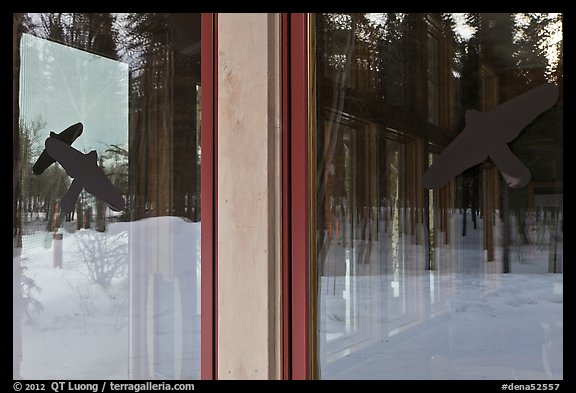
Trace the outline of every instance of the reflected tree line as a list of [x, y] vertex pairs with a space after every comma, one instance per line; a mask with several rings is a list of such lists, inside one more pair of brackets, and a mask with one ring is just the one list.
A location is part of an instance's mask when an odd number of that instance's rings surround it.
[[[23, 223], [40, 219], [45, 230], [52, 231], [58, 226], [74, 221], [75, 228], [92, 228], [104, 232], [107, 222], [113, 219], [126, 221], [173, 214], [197, 222], [200, 218], [200, 141], [199, 137], [200, 57], [200, 19], [196, 26], [190, 26], [189, 21], [173, 14], [53, 13], [25, 14], [14, 13], [13, 18], [13, 85], [13, 233], [15, 242], [21, 244]], [[115, 186], [126, 198], [126, 208], [119, 217], [111, 217], [105, 203], [83, 191], [78, 199], [76, 210], [68, 215], [61, 215], [56, 204], [70, 184], [70, 179], [58, 164], [52, 166], [41, 176], [33, 176], [31, 168], [42, 149], [44, 140], [50, 131], [41, 119], [22, 119], [19, 106], [20, 41], [23, 33], [27, 33], [115, 60], [129, 63], [130, 82], [129, 98], [130, 112], [128, 146], [109, 145], [99, 157], [99, 164]]]
[[[342, 217], [346, 215], [348, 224], [356, 224], [353, 236], [359, 241], [371, 241], [387, 228], [378, 228], [380, 222], [390, 221], [396, 208], [408, 220], [401, 231], [414, 236], [414, 243], [423, 245], [426, 254], [431, 255], [431, 248], [450, 242], [449, 218], [455, 210], [461, 212], [461, 236], [478, 229], [478, 218], [483, 219], [482, 238], [488, 261], [493, 261], [496, 245], [504, 246], [503, 269], [510, 272], [510, 248], [513, 242], [529, 244], [530, 215], [534, 214], [542, 225], [558, 226], [562, 208], [562, 134], [563, 40], [555, 36], [562, 27], [562, 14], [413, 13], [409, 14], [386, 13], [382, 14], [320, 14], [315, 18], [316, 34], [317, 117], [316, 122], [316, 208], [317, 247], [321, 264], [325, 260], [336, 225], [342, 225]], [[511, 144], [512, 151], [532, 170], [532, 181], [526, 189], [510, 190], [490, 160], [468, 170], [441, 189], [430, 193], [421, 186], [421, 177], [434, 158], [464, 127], [464, 112], [469, 109], [488, 111], [501, 103], [545, 82], [556, 83], [560, 89], [560, 98], [556, 106], [538, 118]], [[427, 268], [435, 267], [428, 256]]]
[[[394, 130], [415, 137], [405, 143], [406, 157], [418, 156], [416, 172], [398, 195], [402, 207], [413, 207], [414, 220], [424, 222], [429, 219], [429, 195], [418, 186], [418, 179], [428, 162], [427, 155], [438, 153], [463, 127], [463, 114], [466, 109], [486, 110], [545, 81], [557, 83], [562, 91], [563, 65], [563, 40], [550, 44], [550, 37], [562, 24], [562, 15], [530, 14], [465, 14], [466, 26], [473, 33], [464, 38], [454, 14], [388, 14], [328, 14], [317, 17], [318, 99], [329, 112], [320, 110], [318, 124], [330, 138], [318, 138], [317, 171], [318, 205], [326, 207], [330, 165], [335, 163], [340, 124], [344, 114], [386, 125], [375, 140], [381, 150]], [[113, 182], [128, 197], [123, 220], [174, 214], [197, 222], [200, 216], [199, 177], [199, 115], [200, 80], [199, 19], [191, 38], [183, 34], [183, 19], [173, 14], [46, 13], [42, 14], [14, 14], [13, 199], [13, 226], [15, 239], [22, 228], [22, 217], [35, 211], [44, 213], [47, 231], [54, 228], [54, 203], [70, 180], [57, 165], [40, 180], [26, 173], [38, 153], [30, 148], [33, 138], [43, 139], [49, 130], [41, 128], [41, 120], [27, 124], [21, 121], [18, 105], [19, 42], [21, 34], [25, 32], [130, 64], [130, 127], [128, 148], [111, 145], [101, 163]], [[450, 208], [469, 209], [473, 229], [478, 215], [486, 216], [486, 209], [497, 209], [500, 215], [513, 214], [520, 235], [525, 232], [525, 213], [535, 192], [561, 193], [562, 175], [562, 106], [558, 105], [531, 125], [511, 146], [531, 169], [535, 182], [542, 185], [524, 190], [508, 190], [500, 185], [499, 177], [489, 162], [469, 170], [434, 198], [440, 210]], [[75, 220], [78, 228], [93, 222], [96, 230], [104, 231], [107, 219], [105, 206], [83, 193], [75, 212], [57, 221]], [[377, 207], [390, 207], [391, 189], [385, 190], [386, 170], [378, 170], [380, 192], [369, 192], [365, 186], [354, 188], [359, 201], [355, 208], [359, 217]], [[318, 223], [327, 229], [329, 211], [318, 209]], [[481, 187], [490, 171], [493, 186]], [[548, 53], [556, 48], [557, 57], [551, 60]], [[464, 220], [462, 234], [470, 228]], [[366, 156], [361, 148], [355, 153]]]
[[[126, 278], [129, 257], [128, 236], [125, 231], [114, 233], [106, 230], [109, 223], [116, 220], [132, 221], [150, 217], [177, 216], [192, 221], [200, 221], [200, 14], [133, 13], [129, 14], [95, 13], [42, 13], [32, 14], [14, 13], [13, 18], [13, 225], [14, 257], [22, 254], [22, 236], [36, 232], [55, 232], [60, 226], [70, 232], [84, 228], [94, 229], [75, 233], [78, 260], [84, 262], [90, 281], [109, 290], [113, 279]], [[120, 215], [113, 215], [103, 202], [83, 190], [79, 197], [74, 211], [64, 216], [56, 205], [72, 181], [58, 163], [51, 165], [40, 177], [32, 174], [32, 167], [44, 147], [44, 141], [51, 131], [42, 117], [35, 119], [26, 118], [19, 105], [20, 90], [20, 45], [24, 33], [128, 64], [129, 75], [128, 108], [129, 116], [127, 145], [109, 144], [98, 154], [100, 166], [113, 184], [125, 196], [126, 206]], [[32, 278], [27, 276], [25, 258], [15, 258], [13, 266], [14, 346], [14, 375], [19, 375], [22, 356], [20, 322], [25, 313], [43, 308], [38, 295], [41, 290]], [[147, 304], [148, 278], [154, 257], [143, 251], [137, 267], [131, 275], [141, 277], [135, 290], [135, 326], [146, 326], [147, 313], [139, 310]], [[190, 265], [186, 274], [186, 300], [195, 290], [195, 264]], [[115, 304], [118, 316], [127, 316], [127, 294]], [[72, 283], [79, 298], [89, 301], [89, 294], [80, 283]], [[131, 238], [144, 246], [160, 241], [150, 234], [142, 240], [135, 235]], [[49, 100], [54, 98], [47, 87], [37, 85], [37, 90]], [[187, 326], [191, 326], [192, 308], [187, 306], [184, 316]], [[47, 64], [45, 70], [47, 80], [58, 71]], [[140, 341], [146, 340], [147, 334], [135, 335], [135, 340], [144, 348]], [[147, 356], [136, 356], [140, 363], [146, 362]], [[25, 247], [34, 248], [33, 241], [27, 242]], [[87, 303], [82, 312], [91, 312]], [[94, 79], [93, 74], [81, 76]], [[191, 328], [184, 336], [192, 335]]]

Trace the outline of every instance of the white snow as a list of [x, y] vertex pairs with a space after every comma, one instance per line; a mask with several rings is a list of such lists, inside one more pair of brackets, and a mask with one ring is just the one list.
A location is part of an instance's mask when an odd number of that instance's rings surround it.
[[[320, 279], [318, 338], [320, 345], [320, 371], [324, 379], [563, 379], [563, 274], [547, 273], [548, 249], [533, 247], [512, 255], [512, 274], [501, 274], [501, 248], [496, 249], [496, 262], [487, 263], [479, 238], [482, 229], [470, 230], [466, 238], [461, 238], [455, 225], [456, 243], [437, 248], [437, 270], [425, 271], [414, 257], [422, 247], [407, 241], [394, 256], [400, 260], [388, 271], [370, 271], [370, 265], [355, 263], [353, 250], [347, 250], [348, 276], [325, 276]], [[124, 379], [132, 377], [129, 346], [131, 341], [128, 322], [131, 316], [129, 280], [147, 279], [148, 275], [129, 277], [135, 270], [134, 263], [143, 266], [143, 254], [152, 266], [158, 256], [169, 256], [175, 266], [195, 253], [199, 261], [199, 223], [190, 223], [175, 217], [162, 217], [131, 222], [109, 224], [105, 233], [83, 230], [63, 234], [63, 268], [53, 268], [53, 246], [50, 232], [39, 232], [24, 236], [21, 260], [26, 277], [33, 278], [42, 291], [36, 294], [44, 310], [29, 313], [32, 321], [22, 318], [22, 352], [21, 377], [28, 379]], [[120, 255], [127, 249], [130, 269], [114, 279], [109, 289], [93, 283], [79, 253], [79, 242], [83, 238], [94, 244], [115, 245]], [[189, 362], [199, 368], [199, 348], [190, 355]], [[182, 329], [190, 329], [199, 343], [199, 327], [186, 326]], [[373, 253], [372, 257], [383, 261], [391, 255]], [[562, 244], [560, 240], [558, 259], [562, 258]], [[335, 243], [330, 252], [338, 251]]]
[[[439, 276], [441, 287], [449, 289], [442, 293], [443, 300], [432, 304], [429, 290], [430, 272], [411, 273], [402, 283], [413, 296], [421, 296], [418, 300], [392, 298], [391, 279], [383, 275], [356, 277], [358, 288], [371, 288], [370, 295], [357, 296], [356, 309], [368, 311], [354, 319], [347, 330], [346, 316], [341, 303], [338, 308], [336, 296], [322, 294], [321, 299], [321, 316], [320, 336], [324, 337], [321, 366], [323, 378], [336, 379], [562, 379], [563, 317], [562, 274], [497, 274], [482, 276], [475, 274], [448, 274]], [[320, 290], [325, 293], [328, 280], [323, 278]], [[330, 280], [328, 293], [332, 293], [333, 284]], [[335, 287], [342, 288], [345, 284], [337, 282]], [[395, 301], [404, 303], [395, 309]]]
[[[165, 247], [150, 235], [150, 231], [162, 230], [162, 240], [169, 239], [168, 246], [175, 250], [173, 257], [193, 262], [199, 260], [199, 223], [192, 223], [176, 217], [159, 217], [130, 222], [120, 222], [107, 225], [106, 232], [102, 233], [87, 228], [69, 233], [63, 230], [62, 251], [62, 268], [53, 268], [54, 248], [51, 232], [39, 232], [23, 236], [23, 245], [20, 259], [26, 276], [34, 280], [41, 291], [33, 294], [42, 304], [42, 310], [29, 310], [30, 319], [24, 314], [22, 318], [22, 350], [21, 377], [27, 379], [129, 379], [129, 323], [130, 315], [129, 298], [130, 294], [129, 283], [129, 265], [144, 262], [134, 260], [135, 254], [140, 258], [155, 248], [165, 253]], [[89, 274], [88, 267], [84, 260], [91, 257], [99, 259], [107, 258], [107, 262], [125, 264], [126, 269], [114, 279], [108, 289], [94, 283]], [[144, 234], [148, 236], [148, 243], [140, 245], [138, 252], [129, 252], [134, 246], [129, 243]], [[89, 246], [88, 254], [80, 254], [81, 246]], [[199, 369], [199, 357], [190, 361]], [[141, 273], [141, 278], [148, 279], [148, 274]], [[199, 337], [199, 327], [192, 333]], [[195, 267], [199, 277], [199, 266]]]
[[[327, 260], [336, 260], [346, 265], [346, 275], [331, 274], [332, 264], [320, 279], [318, 339], [320, 343], [320, 374], [326, 379], [563, 379], [563, 273], [548, 273], [550, 252], [550, 227], [532, 226], [527, 232], [532, 244], [519, 246], [514, 231], [510, 256], [512, 273], [502, 274], [502, 247], [496, 243], [495, 262], [487, 262], [482, 240], [482, 219], [478, 223], [478, 229], [473, 230], [469, 221], [466, 237], [461, 235], [461, 213], [451, 218], [451, 244], [443, 244], [435, 249], [436, 269], [431, 271], [424, 268], [423, 248], [407, 236], [396, 238], [397, 247], [391, 246], [392, 230], [372, 244], [372, 251], [367, 253], [368, 245], [356, 240], [354, 249], [342, 247], [342, 239], [329, 243]], [[556, 246], [558, 266], [562, 265], [563, 243], [560, 235]]]

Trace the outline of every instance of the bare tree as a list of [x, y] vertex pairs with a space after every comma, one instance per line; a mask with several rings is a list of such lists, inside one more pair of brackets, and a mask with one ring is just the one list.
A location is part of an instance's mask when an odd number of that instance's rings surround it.
[[128, 234], [125, 232], [114, 234], [107, 232], [99, 232], [88, 230], [80, 230], [75, 233], [75, 237], [78, 245], [78, 253], [82, 261], [88, 269], [88, 273], [94, 283], [98, 284], [105, 288], [110, 287], [111, 281], [117, 277], [123, 277], [127, 273], [128, 261]]

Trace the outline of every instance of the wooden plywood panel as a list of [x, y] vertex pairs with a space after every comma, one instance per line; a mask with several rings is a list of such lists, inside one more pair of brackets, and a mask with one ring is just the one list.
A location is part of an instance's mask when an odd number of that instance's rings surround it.
[[218, 14], [218, 219], [218, 305], [218, 379], [271, 379], [280, 377], [279, 350], [280, 342], [279, 293], [279, 279], [280, 275], [278, 225], [279, 220], [280, 140], [279, 52], [280, 48], [279, 16], [275, 14]]

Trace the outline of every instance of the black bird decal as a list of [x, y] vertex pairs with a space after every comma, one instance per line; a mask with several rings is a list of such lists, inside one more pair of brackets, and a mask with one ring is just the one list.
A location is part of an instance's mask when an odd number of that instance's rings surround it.
[[78, 197], [82, 189], [106, 202], [111, 209], [117, 211], [124, 209], [125, 203], [122, 195], [118, 192], [99, 166], [97, 153], [94, 149], [85, 155], [70, 145], [82, 131], [82, 124], [78, 123], [57, 134], [51, 132], [45, 143], [45, 149], [34, 167], [38, 167], [38, 172], [42, 173], [48, 166], [57, 161], [64, 169], [69, 176], [74, 179], [62, 198], [60, 204], [62, 211], [68, 213], [73, 211]]
[[[83, 124], [79, 122], [67, 128], [58, 134], [51, 132], [50, 136], [67, 144], [70, 145], [82, 134], [83, 130]], [[36, 162], [33, 167], [33, 173], [37, 175], [41, 174], [51, 165], [56, 161], [49, 155], [45, 148]]]
[[484, 113], [474, 110], [468, 110], [465, 115], [465, 128], [439, 156], [423, 176], [423, 186], [428, 189], [441, 187], [467, 169], [482, 162], [488, 157], [495, 163], [508, 185], [512, 188], [520, 188], [525, 186], [529, 183], [531, 176], [530, 171], [510, 149], [508, 143], [515, 139], [525, 127], [543, 112], [552, 107], [558, 99], [559, 91], [557, 86], [550, 84], [543, 84], [500, 105], [489, 112]]

